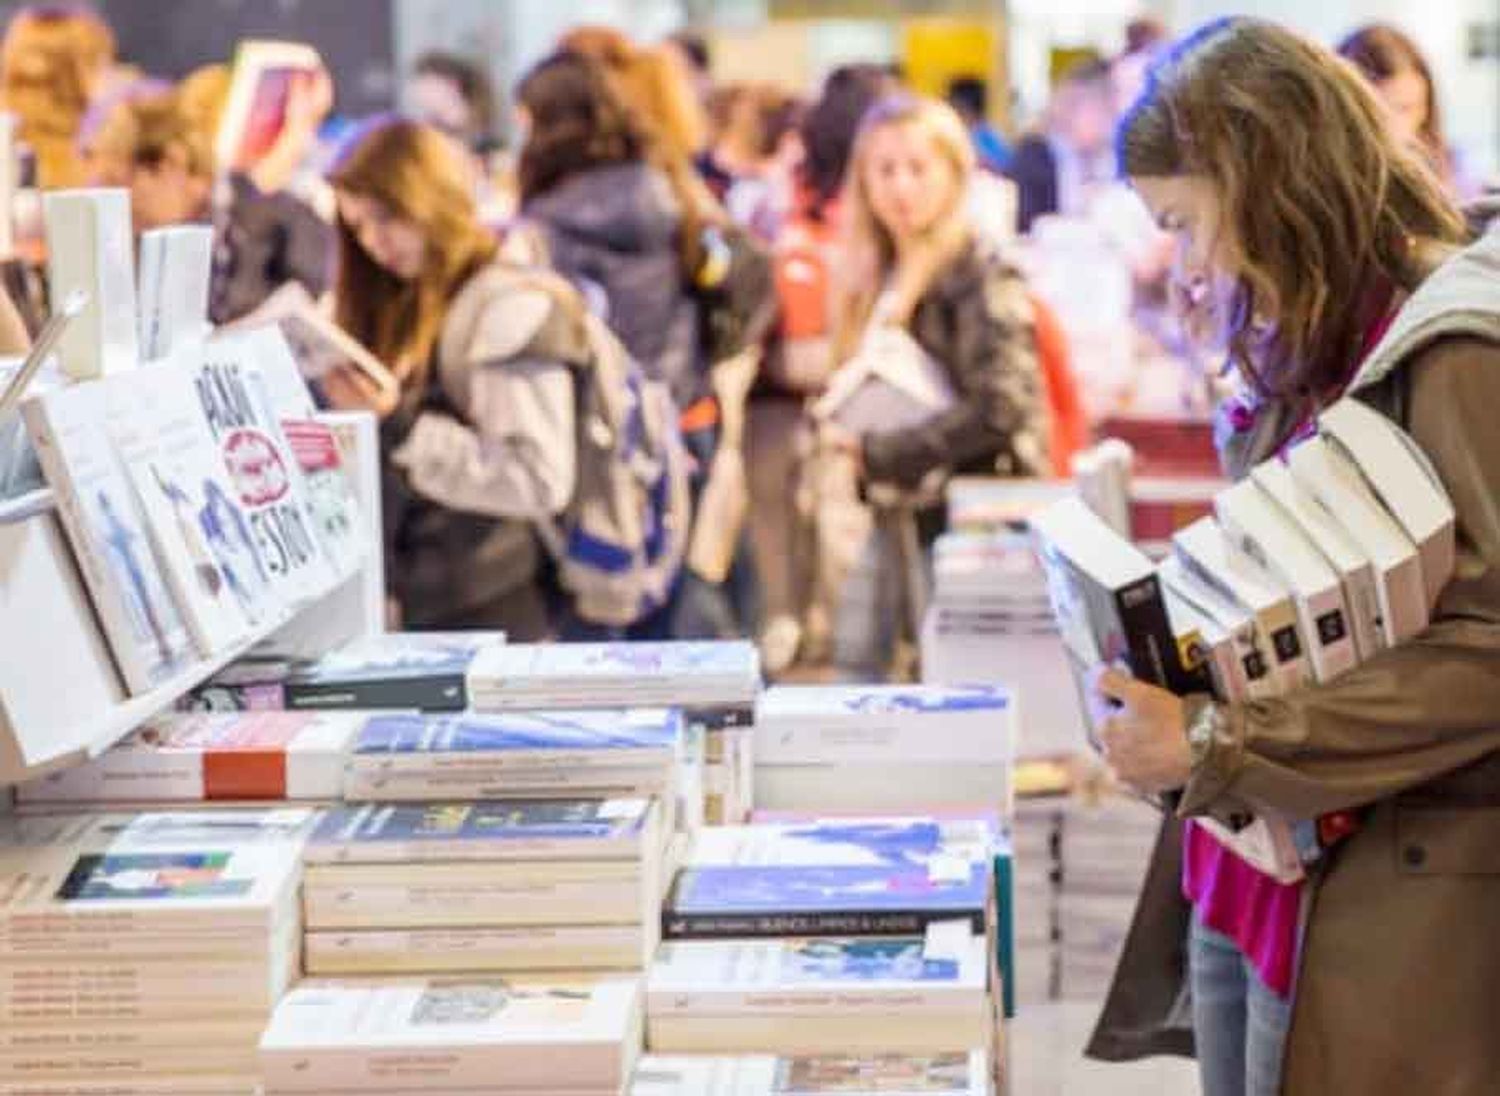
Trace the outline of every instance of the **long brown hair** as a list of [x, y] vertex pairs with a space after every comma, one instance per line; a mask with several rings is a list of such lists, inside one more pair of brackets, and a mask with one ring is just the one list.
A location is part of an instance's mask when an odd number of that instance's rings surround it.
[[901, 92], [878, 101], [866, 114], [855, 139], [845, 187], [846, 232], [842, 271], [846, 282], [839, 311], [834, 350], [840, 363], [853, 353], [873, 313], [875, 302], [897, 269], [896, 242], [875, 214], [866, 176], [867, 162], [875, 134], [892, 127], [911, 126], [924, 131], [953, 170], [954, 191], [949, 204], [926, 235], [897, 283], [892, 285], [893, 304], [885, 319], [894, 325], [904, 325], [936, 278], [973, 238], [965, 201], [975, 162], [969, 134], [957, 112], [946, 103]]
[[82, 184], [83, 164], [73, 142], [100, 79], [115, 59], [116, 41], [107, 24], [89, 9], [64, 3], [23, 6], [10, 21], [0, 47], [0, 105], [20, 118], [19, 137], [31, 146], [37, 158], [39, 184], [45, 188], [76, 186]]
[[559, 49], [586, 57], [598, 64], [644, 140], [647, 159], [666, 175], [680, 206], [683, 219], [679, 245], [684, 267], [689, 274], [696, 272], [703, 259], [701, 236], [705, 226], [727, 223], [727, 217], [695, 169], [694, 158], [703, 148], [709, 130], [703, 108], [686, 74], [664, 47], [642, 48], [617, 29], [588, 25], [576, 28], [561, 39]]
[[523, 78], [516, 91], [516, 100], [529, 116], [530, 128], [518, 163], [518, 180], [522, 205], [574, 175], [607, 165], [643, 161], [645, 140], [597, 64], [579, 54], [560, 52], [542, 60]]
[[366, 124], [344, 148], [328, 177], [337, 192], [376, 200], [397, 216], [414, 222], [428, 242], [424, 267], [419, 275], [407, 282], [382, 269], [364, 250], [341, 215], [338, 221], [338, 272], [335, 290], [337, 322], [395, 370], [408, 389], [425, 383], [432, 355], [449, 303], [464, 283], [498, 253], [496, 237], [478, 218], [468, 171], [456, 144], [433, 128], [411, 120], [386, 116]]
[[1372, 89], [1330, 51], [1271, 23], [1244, 17], [1211, 22], [1184, 40], [1153, 69], [1146, 89], [1120, 125], [1119, 144], [1121, 168], [1130, 177], [1202, 176], [1221, 205], [1224, 237], [1218, 242], [1236, 284], [1227, 333], [1231, 359], [1261, 395], [1317, 401], [1336, 391], [1359, 352], [1371, 319], [1363, 303], [1382, 281], [1408, 291], [1424, 278], [1435, 245], [1460, 241], [1464, 225], [1429, 168], [1397, 144]]
[[1425, 85], [1425, 118], [1417, 134], [1423, 150], [1435, 170], [1445, 179], [1451, 174], [1452, 166], [1435, 85], [1428, 62], [1414, 41], [1395, 27], [1387, 24], [1372, 24], [1356, 29], [1336, 47], [1339, 55], [1352, 63], [1368, 79], [1376, 85], [1408, 71], [1415, 73]]

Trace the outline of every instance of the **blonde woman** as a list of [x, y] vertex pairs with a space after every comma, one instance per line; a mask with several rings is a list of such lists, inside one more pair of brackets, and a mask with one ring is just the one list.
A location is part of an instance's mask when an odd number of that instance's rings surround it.
[[892, 353], [924, 356], [944, 374], [956, 397], [951, 407], [917, 426], [851, 436], [833, 430], [833, 443], [854, 457], [868, 498], [899, 501], [879, 508], [873, 549], [876, 625], [857, 623], [859, 601], [840, 613], [837, 661], [846, 672], [878, 673], [898, 648], [901, 628], [915, 620], [924, 593], [911, 547], [931, 543], [942, 520], [931, 489], [954, 473], [1030, 476], [1048, 471], [1046, 411], [1028, 294], [1020, 274], [993, 246], [976, 237], [964, 203], [975, 164], [968, 133], [953, 108], [933, 100], [898, 95], [876, 104], [865, 117], [855, 143], [846, 198], [849, 292], [842, 302], [835, 354], [846, 363], [861, 354]]

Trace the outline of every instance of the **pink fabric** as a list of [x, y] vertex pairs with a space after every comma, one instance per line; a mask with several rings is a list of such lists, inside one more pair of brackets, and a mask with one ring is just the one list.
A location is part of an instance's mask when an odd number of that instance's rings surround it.
[[1183, 892], [1203, 925], [1232, 939], [1252, 965], [1267, 988], [1283, 998], [1289, 997], [1293, 985], [1302, 883], [1282, 884], [1258, 871], [1222, 845], [1210, 834], [1189, 820], [1184, 825]]

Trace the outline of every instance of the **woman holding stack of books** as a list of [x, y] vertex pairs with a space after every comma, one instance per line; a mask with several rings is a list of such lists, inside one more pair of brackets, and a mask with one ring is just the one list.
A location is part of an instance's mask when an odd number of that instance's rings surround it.
[[[1168, 818], [1115, 985], [1090, 1052], [1114, 1060], [1196, 1048], [1207, 1095], [1493, 1093], [1500, 1066], [1494, 1019], [1500, 1004], [1500, 664], [1500, 390], [1500, 233], [1465, 246], [1462, 221], [1434, 175], [1392, 133], [1374, 93], [1331, 53], [1267, 22], [1234, 18], [1204, 27], [1164, 59], [1119, 132], [1122, 167], [1162, 228], [1177, 239], [1178, 275], [1189, 301], [1221, 335], [1247, 396], [1226, 410], [1221, 437], [1225, 467], [1237, 478], [1311, 431], [1320, 410], [1350, 394], [1402, 426], [1429, 460], [1457, 512], [1458, 565], [1423, 633], [1332, 680], [1275, 700], [1225, 704], [1203, 697], [1180, 698], [1107, 669], [1095, 678], [1099, 699], [1117, 705], [1100, 735], [1112, 767], [1125, 782], [1148, 794], [1177, 791], [1180, 817], [1258, 815], [1316, 824], [1318, 854], [1299, 883], [1262, 876], [1200, 826]], [[1192, 988], [1192, 1034], [1178, 1022], [1184, 976]]]

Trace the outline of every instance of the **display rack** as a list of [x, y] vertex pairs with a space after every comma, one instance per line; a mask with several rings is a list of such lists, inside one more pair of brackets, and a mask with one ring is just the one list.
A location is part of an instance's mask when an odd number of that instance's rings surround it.
[[62, 526], [51, 491], [43, 488], [0, 503], [0, 787], [23, 782], [97, 755], [241, 655], [261, 646], [289, 656], [314, 657], [358, 636], [382, 630], [384, 613], [383, 574], [381, 557], [378, 435], [374, 418], [366, 413], [321, 415], [339, 436], [361, 509], [368, 548], [359, 569], [319, 595], [265, 623], [244, 640], [188, 666], [145, 694], [127, 695]]

